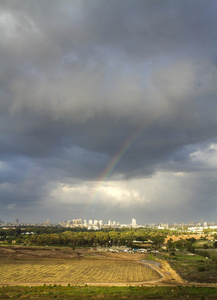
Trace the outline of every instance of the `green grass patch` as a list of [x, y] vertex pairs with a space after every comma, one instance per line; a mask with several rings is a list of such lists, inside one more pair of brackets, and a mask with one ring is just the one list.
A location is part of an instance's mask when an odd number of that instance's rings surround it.
[[204, 244], [208, 245], [211, 249], [213, 246], [214, 241], [213, 243], [213, 241], [205, 240], [197, 240], [194, 244], [193, 242], [193, 247], [196, 249], [203, 249]]
[[4, 287], [0, 288], [0, 299], [68, 299], [108, 299], [176, 299], [185, 299], [186, 297], [189, 299], [201, 299], [201, 297], [206, 297], [206, 299], [217, 299], [217, 288], [205, 287], [185, 287], [181, 286], [173, 287], [145, 287], [141, 286], [133, 287], [135, 286], [123, 287], [112, 287], [78, 286], [34, 286], [32, 287], [12, 286], [10, 287]]
[[167, 253], [162, 254], [161, 258], [166, 259], [174, 270], [176, 270], [179, 275], [184, 279], [190, 282], [213, 283], [217, 283], [217, 261], [214, 259], [212, 259], [212, 255], [210, 253], [210, 258], [208, 259], [204, 256], [199, 255], [197, 254], [193, 254], [186, 251], [182, 252], [177, 251], [175, 256], [172, 256]]

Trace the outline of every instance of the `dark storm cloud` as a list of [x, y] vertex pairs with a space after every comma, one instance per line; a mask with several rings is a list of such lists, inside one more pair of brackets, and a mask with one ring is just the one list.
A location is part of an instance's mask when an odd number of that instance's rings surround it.
[[[2, 203], [15, 203], [45, 201], [49, 198], [57, 182], [67, 182], [73, 185], [80, 180], [96, 180], [109, 162], [128, 140], [130, 145], [113, 171], [114, 175], [132, 179], [154, 174], [160, 169], [175, 171], [183, 170], [192, 172], [197, 169], [196, 164], [191, 162], [190, 150], [195, 151], [194, 145], [214, 143], [217, 135], [216, 99], [217, 63], [216, 50], [217, 44], [216, 31], [217, 23], [216, 14], [217, 6], [215, 1], [145, 1], [135, 0], [103, 1], [9, 1], [0, 2], [0, 68], [0, 172]], [[19, 181], [26, 173], [28, 169], [37, 170], [43, 180], [35, 179], [33, 189]], [[140, 127], [140, 134], [134, 139]]]

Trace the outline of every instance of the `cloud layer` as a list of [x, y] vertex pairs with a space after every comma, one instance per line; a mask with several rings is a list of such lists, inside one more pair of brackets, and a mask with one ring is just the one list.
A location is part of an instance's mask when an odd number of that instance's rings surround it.
[[217, 95], [216, 18], [217, 6], [216, 1], [163, 1], [122, 0], [80, 1], [9, 1], [0, 2], [0, 63], [1, 67], [0, 80], [0, 218], [10, 220], [17, 218], [26, 221], [40, 221], [49, 217], [53, 222], [74, 218], [114, 218], [125, 223], [135, 216], [141, 223], [165, 221], [171, 222], [204, 219], [215, 221], [216, 211], [216, 177]]

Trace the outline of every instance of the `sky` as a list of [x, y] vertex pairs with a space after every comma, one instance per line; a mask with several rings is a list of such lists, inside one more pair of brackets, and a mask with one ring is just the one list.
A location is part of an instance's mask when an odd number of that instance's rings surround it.
[[75, 219], [110, 220], [129, 224], [134, 217], [138, 224], [211, 221], [217, 222], [217, 30], [217, 2], [213, 0], [144, 0], [18, 0], [0, 0], [0, 203], [0, 219], [5, 222], [12, 222], [18, 219], [22, 222], [44, 222], [48, 218], [54, 223]]

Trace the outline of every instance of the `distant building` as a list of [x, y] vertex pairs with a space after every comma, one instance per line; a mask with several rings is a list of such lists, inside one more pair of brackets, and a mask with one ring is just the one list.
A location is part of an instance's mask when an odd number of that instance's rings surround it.
[[73, 224], [79, 225], [77, 224], [82, 224], [82, 220], [80, 219], [73, 219]]
[[157, 228], [158, 229], [168, 229], [169, 227], [169, 225], [168, 224], [164, 224], [162, 223], [158, 225]]
[[132, 220], [132, 224], [131, 225], [132, 227], [136, 227], [137, 226], [136, 221], [136, 219], [134, 217]]
[[88, 227], [88, 230], [99, 230], [98, 226], [92, 225]]

